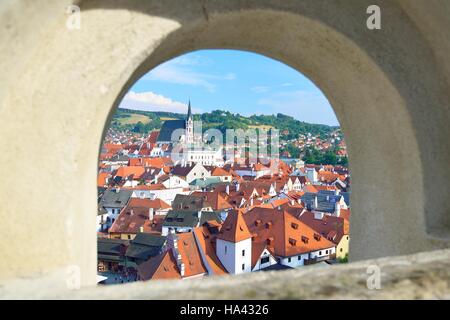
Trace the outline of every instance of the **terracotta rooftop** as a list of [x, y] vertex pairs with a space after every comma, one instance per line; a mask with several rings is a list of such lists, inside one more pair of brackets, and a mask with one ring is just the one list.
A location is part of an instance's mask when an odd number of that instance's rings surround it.
[[225, 220], [217, 238], [227, 241], [236, 243], [248, 239], [252, 237], [252, 236], [243, 217], [242, 211], [238, 210], [233, 210], [228, 213], [226, 220]]

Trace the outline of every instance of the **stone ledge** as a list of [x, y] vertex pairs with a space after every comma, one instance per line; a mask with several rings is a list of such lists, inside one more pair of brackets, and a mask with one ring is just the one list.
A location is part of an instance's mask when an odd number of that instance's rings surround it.
[[[39, 279], [14, 279], [0, 286], [0, 299], [169, 299], [450, 299], [450, 249], [419, 253], [407, 256], [389, 257], [321, 268], [313, 266], [300, 269], [284, 271], [260, 272], [237, 276], [227, 276], [181, 281], [152, 281], [110, 286], [87, 287], [76, 290], [67, 290], [65, 272], [58, 271]], [[378, 266], [381, 271], [381, 289], [368, 290], [367, 285], [368, 274], [366, 269], [372, 265]]]

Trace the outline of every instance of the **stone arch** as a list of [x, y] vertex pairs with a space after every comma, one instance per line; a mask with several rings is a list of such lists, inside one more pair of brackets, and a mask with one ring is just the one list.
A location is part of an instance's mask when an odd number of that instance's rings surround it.
[[[6, 40], [0, 50], [0, 66], [5, 72], [0, 78], [0, 133], [3, 149], [15, 152], [0, 154], [0, 165], [10, 168], [1, 187], [0, 200], [5, 204], [0, 215], [6, 220], [0, 227], [4, 235], [15, 243], [0, 243], [5, 258], [0, 261], [1, 277], [43, 274], [73, 265], [80, 268], [82, 285], [95, 282], [96, 255], [93, 213], [96, 209], [95, 184], [97, 155], [105, 124], [129, 87], [144, 73], [164, 61], [186, 52], [206, 48], [224, 48], [254, 51], [284, 62], [306, 75], [322, 89], [332, 104], [347, 138], [353, 191], [352, 196], [351, 259], [359, 259], [409, 253], [446, 246], [445, 237], [450, 226], [449, 203], [445, 201], [450, 170], [449, 91], [450, 68], [442, 53], [449, 46], [449, 41], [440, 42], [419, 24], [423, 8], [398, 1], [382, 1], [382, 30], [370, 31], [365, 26], [366, 10], [371, 1], [350, 1], [340, 5], [328, 2], [260, 1], [186, 1], [182, 7], [175, 1], [153, 1], [137, 2], [98, 0], [76, 2], [81, 8], [81, 30], [67, 30], [66, 21], [65, 9], [72, 1], [55, 1], [23, 8], [18, 5], [2, 4], [0, 37]], [[442, 15], [432, 28], [449, 26]], [[449, 11], [449, 5], [434, 5], [431, 10], [440, 9]], [[39, 248], [25, 242], [31, 232], [33, 243], [40, 243]], [[35, 226], [39, 231], [35, 233], [23, 225]], [[5, 219], [14, 212], [14, 219]], [[44, 14], [49, 19], [39, 19]]]

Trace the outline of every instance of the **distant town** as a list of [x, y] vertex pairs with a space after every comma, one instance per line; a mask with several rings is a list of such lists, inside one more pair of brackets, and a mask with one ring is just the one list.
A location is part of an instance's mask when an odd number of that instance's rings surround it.
[[[111, 284], [158, 279], [185, 279], [216, 275], [244, 273], [328, 265], [347, 262], [349, 241], [350, 197], [350, 178], [345, 141], [340, 128], [301, 122], [282, 114], [270, 116], [263, 115], [246, 117], [228, 112], [218, 111], [193, 115], [190, 102], [185, 114], [175, 114], [119, 109], [106, 133], [99, 158], [97, 230], [98, 238], [98, 282], [104, 284]], [[213, 146], [209, 128], [219, 133], [231, 129], [246, 132], [262, 130], [271, 137], [263, 146], [268, 148], [262, 155], [251, 137], [246, 140], [249, 144], [237, 152], [233, 146], [221, 147], [222, 140]]]

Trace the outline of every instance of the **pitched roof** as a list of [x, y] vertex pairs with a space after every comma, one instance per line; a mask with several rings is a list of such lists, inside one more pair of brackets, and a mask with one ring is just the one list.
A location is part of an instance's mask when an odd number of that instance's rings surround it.
[[215, 210], [221, 210], [228, 209], [232, 208], [232, 206], [225, 198], [220, 192], [214, 191], [212, 192], [196, 192], [192, 193], [193, 196], [204, 197], [206, 197], [206, 202], [211, 205], [214, 211]]
[[108, 207], [113, 208], [123, 208], [128, 202], [132, 194], [132, 190], [127, 190], [115, 188], [113, 189], [108, 189], [106, 190], [101, 198], [100, 203], [99, 205], [108, 208]]
[[186, 123], [185, 120], [165, 120], [160, 130], [157, 140], [159, 142], [173, 141], [172, 139], [172, 135], [174, 131], [178, 129], [183, 129], [183, 131], [186, 127]]
[[137, 267], [139, 276], [142, 280], [157, 279], [182, 279], [180, 274], [175, 260], [170, 251], [166, 251], [166, 252], [155, 257], [150, 258], [148, 261], [144, 262]]
[[344, 218], [326, 215], [321, 219], [316, 219], [313, 212], [308, 211], [304, 211], [301, 215], [298, 216], [298, 219], [306, 224], [326, 238], [336, 244], [338, 244], [344, 235], [349, 233], [349, 226], [348, 222]]
[[333, 247], [336, 245], [320, 235], [310, 227], [284, 210], [276, 210], [256, 207], [244, 214], [243, 216], [250, 232], [253, 235], [252, 244], [262, 243], [266, 243], [269, 251], [273, 252], [277, 256], [287, 257], [297, 255], [327, 248]]
[[[113, 233], [137, 233], [141, 230], [139, 229], [154, 222], [149, 222], [150, 213], [150, 209], [158, 210], [163, 209], [169, 209], [170, 205], [159, 199], [150, 200], [150, 199], [131, 198], [127, 205], [122, 209], [119, 215], [112, 225], [108, 232]], [[153, 220], [155, 220], [156, 214]]]
[[204, 254], [207, 265], [209, 266], [214, 275], [219, 275], [226, 274], [228, 273], [218, 258], [216, 254], [216, 239], [220, 226], [212, 228], [206, 224], [196, 228], [193, 231], [198, 244], [201, 250]]
[[118, 168], [116, 173], [115, 176], [122, 177], [122, 178], [127, 177], [131, 175], [133, 175], [133, 178], [136, 179], [140, 177], [145, 172], [145, 168], [141, 166], [123, 166]]
[[195, 165], [176, 165], [174, 166], [173, 167], [171, 173], [178, 176], [183, 177], [187, 176], [192, 169], [193, 169]]
[[106, 172], [101, 172], [98, 174], [97, 181], [97, 186], [99, 187], [103, 187], [107, 185], [107, 181], [110, 175], [110, 173]]
[[231, 174], [232, 173], [228, 172], [222, 168], [218, 167], [216, 167], [212, 170], [211, 175], [214, 176], [230, 176]]
[[316, 193], [319, 191], [314, 187], [316, 186], [310, 185], [305, 185], [303, 189], [304, 191], [305, 192]]
[[127, 206], [127, 207], [132, 208], [152, 208], [157, 210], [162, 209], [168, 209], [172, 207], [164, 201], [158, 198], [154, 199], [142, 198], [144, 199], [138, 198], [131, 198]]
[[138, 233], [135, 238], [131, 241], [129, 246], [126, 252], [126, 256], [129, 257], [142, 260], [146, 260], [159, 254], [163, 245], [164, 245], [166, 241], [166, 237], [164, 236], [157, 235], [145, 233]]
[[207, 273], [207, 271], [202, 261], [201, 255], [198, 247], [196, 241], [192, 232], [186, 233], [180, 233], [176, 235], [177, 239], [177, 243], [178, 251], [184, 264], [185, 268], [185, 272], [183, 277], [188, 277], [197, 275]]
[[187, 210], [191, 211], [196, 210], [201, 210], [202, 208], [206, 208], [211, 207], [211, 204], [207, 201], [207, 197], [206, 196], [194, 195], [189, 195], [177, 194], [174, 199], [172, 203], [172, 207], [176, 210]]
[[322, 212], [326, 212], [330, 213], [335, 212], [335, 205], [341, 200], [342, 196], [323, 192], [315, 193], [311, 193], [307, 192], [301, 197], [301, 201], [305, 204], [305, 206], [310, 208], [314, 208], [315, 204], [315, 200], [317, 199], [317, 208], [314, 209]]
[[248, 239], [252, 237], [252, 236], [243, 217], [243, 213], [238, 210], [233, 210], [228, 213], [226, 220], [225, 220], [217, 238], [227, 241], [236, 243]]
[[201, 225], [207, 221], [214, 220], [218, 222], [221, 222], [220, 216], [220, 212], [215, 211], [211, 212], [206, 211], [200, 212], [200, 220], [199, 217], [199, 211], [189, 211], [181, 210], [183, 211], [175, 210], [170, 210], [167, 214], [162, 225], [164, 226], [187, 227], [196, 227], [199, 225]]

